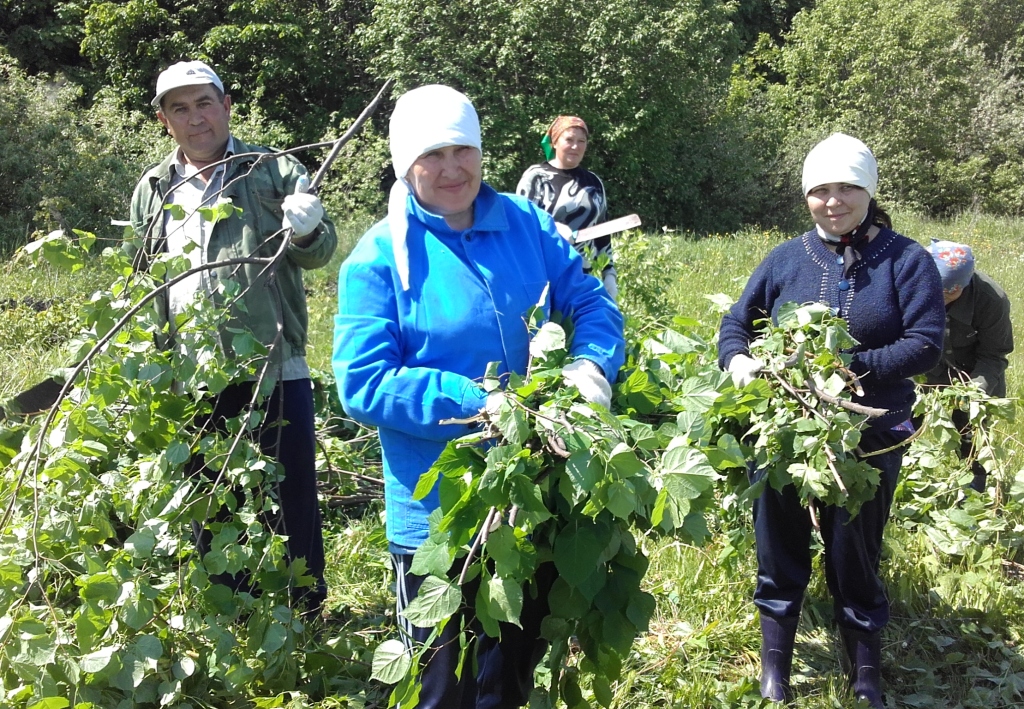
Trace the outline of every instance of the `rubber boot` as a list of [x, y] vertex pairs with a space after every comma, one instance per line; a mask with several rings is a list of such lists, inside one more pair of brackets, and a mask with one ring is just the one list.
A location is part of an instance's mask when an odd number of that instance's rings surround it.
[[973, 461], [971, 468], [974, 475], [972, 481], [969, 485], [970, 488], [980, 493], [984, 493], [987, 486], [987, 472], [983, 466], [977, 461]]
[[761, 658], [762, 671], [760, 683], [761, 696], [776, 702], [789, 702], [792, 698], [790, 678], [796, 632], [799, 618], [795, 617], [777, 618], [761, 612], [760, 623], [762, 639]]
[[881, 635], [879, 631], [871, 633], [840, 627], [840, 632], [849, 666], [851, 691], [856, 699], [864, 702], [873, 709], [886, 709], [881, 688]]

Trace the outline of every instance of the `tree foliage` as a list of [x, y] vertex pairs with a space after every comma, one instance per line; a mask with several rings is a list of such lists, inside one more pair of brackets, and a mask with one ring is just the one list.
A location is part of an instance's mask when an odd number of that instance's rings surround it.
[[[996, 213], [1019, 214], [1024, 207], [1017, 178], [1024, 162], [1024, 141], [1009, 127], [1022, 125], [1020, 26], [982, 37], [983, 22], [975, 4], [961, 1], [892, 3], [825, 0], [797, 15], [781, 47], [763, 43], [751, 59], [762, 64], [753, 81], [763, 93], [751, 106], [772, 114], [761, 118], [762, 125], [771, 126], [781, 160], [776, 166], [782, 179], [777, 184], [798, 196], [799, 164], [813, 144], [838, 129], [863, 139], [879, 158], [880, 197], [932, 213], [944, 214], [977, 206]], [[993, 1], [987, 6], [992, 15], [1009, 18], [1019, 12], [1019, 3]]]
[[[42, 75], [29, 77], [0, 49], [0, 158], [0, 176], [3, 180], [0, 198], [0, 252], [9, 253], [28, 241], [33, 232], [86, 227], [124, 218], [138, 167], [160, 142], [157, 127], [138, 114], [122, 114], [122, 107], [106, 95], [99, 97], [87, 111], [77, 105], [82, 90], [64, 79]], [[99, 233], [111, 237], [119, 232], [103, 226]]]
[[500, 189], [513, 190], [525, 168], [544, 159], [538, 143], [549, 123], [559, 113], [583, 116], [593, 133], [586, 165], [604, 178], [612, 212], [638, 212], [654, 223], [690, 224], [699, 229], [738, 223], [745, 215], [741, 206], [718, 198], [743, 179], [744, 152], [740, 136], [718, 118], [730, 67], [739, 47], [724, 6], [707, 0], [660, 0], [643, 4], [621, 0], [587, 4], [585, 11], [571, 4], [508, 3], [495, 0], [474, 3], [433, 0], [382, 0], [360, 40], [373, 74], [396, 77], [398, 92], [426, 83], [449, 83], [469, 95], [479, 110], [484, 134], [485, 178]]

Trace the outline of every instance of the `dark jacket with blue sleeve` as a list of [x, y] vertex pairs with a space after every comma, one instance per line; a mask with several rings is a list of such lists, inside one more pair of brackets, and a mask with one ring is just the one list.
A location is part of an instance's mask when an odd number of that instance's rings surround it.
[[821, 302], [830, 306], [847, 321], [850, 334], [858, 341], [850, 368], [861, 378], [865, 395], [854, 400], [861, 404], [887, 409], [890, 413], [871, 422], [873, 428], [889, 428], [908, 419], [915, 399], [912, 376], [927, 372], [938, 363], [942, 348], [945, 319], [940, 276], [930, 255], [918, 243], [884, 227], [860, 252], [862, 257], [843, 277], [842, 259], [829, 249], [813, 230], [776, 247], [755, 270], [738, 302], [723, 316], [719, 338], [719, 365], [725, 370], [734, 355], [748, 352], [748, 343], [755, 338], [754, 321], [770, 316], [776, 322], [779, 307], [788, 302]]

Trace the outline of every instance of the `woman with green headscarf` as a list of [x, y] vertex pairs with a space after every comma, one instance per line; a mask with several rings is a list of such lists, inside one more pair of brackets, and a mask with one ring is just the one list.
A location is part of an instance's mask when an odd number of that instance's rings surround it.
[[[588, 145], [589, 129], [580, 117], [563, 115], [556, 118], [541, 141], [547, 158], [546, 162], [530, 166], [521, 178], [516, 191], [552, 215], [562, 236], [571, 240], [572, 233], [605, 221], [607, 208], [604, 185], [598, 176], [580, 166]], [[576, 247], [585, 260], [585, 271], [591, 273], [591, 261], [599, 255], [604, 255], [610, 260], [599, 276], [612, 298], [617, 298], [618, 291], [615, 268], [612, 262], [611, 236], [604, 236]]]

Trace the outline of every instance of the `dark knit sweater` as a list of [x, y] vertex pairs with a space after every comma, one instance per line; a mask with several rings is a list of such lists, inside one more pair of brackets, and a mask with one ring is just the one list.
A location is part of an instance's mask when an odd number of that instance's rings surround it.
[[908, 419], [914, 402], [914, 385], [909, 377], [929, 371], [940, 359], [945, 322], [941, 280], [932, 258], [922, 246], [907, 238], [885, 228], [859, 251], [862, 257], [843, 278], [841, 258], [822, 243], [815, 230], [775, 247], [752, 274], [739, 301], [723, 316], [719, 338], [719, 364], [724, 370], [736, 353], [748, 354], [748, 344], [755, 336], [753, 322], [770, 314], [776, 323], [779, 307], [788, 302], [829, 304], [847, 322], [850, 333], [860, 344], [852, 350], [854, 357], [851, 368], [861, 379], [866, 396], [855, 399], [860, 403], [889, 410], [889, 414], [872, 422], [872, 428], [889, 428]]

